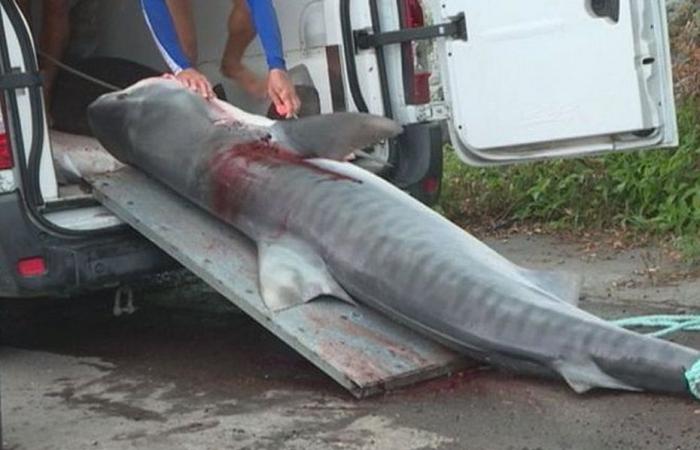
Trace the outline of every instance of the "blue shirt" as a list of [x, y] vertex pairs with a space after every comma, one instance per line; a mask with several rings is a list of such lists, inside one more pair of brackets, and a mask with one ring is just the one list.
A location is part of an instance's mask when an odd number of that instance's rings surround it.
[[[183, 51], [169, 10], [164, 0], [141, 0], [142, 9], [150, 30], [162, 55], [173, 72], [177, 73], [192, 66], [192, 62], [188, 60]], [[286, 69], [281, 36], [276, 13], [271, 0], [247, 0], [254, 24], [263, 45], [269, 69]]]

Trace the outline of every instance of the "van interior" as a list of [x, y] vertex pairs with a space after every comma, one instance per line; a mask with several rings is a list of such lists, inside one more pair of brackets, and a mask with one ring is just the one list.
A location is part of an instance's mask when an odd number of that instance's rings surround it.
[[[71, 41], [55, 84], [50, 111], [45, 116], [48, 131], [41, 169], [42, 192], [46, 201], [46, 218], [61, 227], [76, 230], [94, 230], [119, 224], [120, 220], [98, 204], [85, 203], [91, 198], [91, 189], [85, 179], [92, 175], [116, 170], [121, 164], [110, 156], [90, 134], [85, 107], [100, 95], [116, 88], [124, 88], [141, 79], [162, 74], [168, 70], [150, 34], [137, 1], [123, 2], [105, 2], [82, 0], [71, 11]], [[294, 82], [303, 93], [310, 88], [310, 93], [301, 98], [314, 99], [306, 102], [307, 114], [338, 111], [340, 107], [334, 102], [329, 74], [332, 65], [339, 65], [339, 55], [330, 55], [327, 47], [326, 14], [323, 0], [306, 0], [278, 4], [278, 14], [283, 35], [287, 62]], [[227, 20], [231, 5], [231, 0], [207, 0], [207, 8], [195, 8], [199, 59], [197, 66], [215, 86], [218, 96], [250, 112], [266, 115], [270, 110], [270, 101], [254, 98], [222, 75], [219, 70], [227, 34]], [[266, 69], [262, 48], [257, 40], [247, 50], [244, 61], [249, 68], [264, 76]], [[41, 2], [34, 2], [29, 19], [30, 27], [35, 43], [40, 32]], [[84, 74], [96, 79], [100, 83], [84, 78]]]

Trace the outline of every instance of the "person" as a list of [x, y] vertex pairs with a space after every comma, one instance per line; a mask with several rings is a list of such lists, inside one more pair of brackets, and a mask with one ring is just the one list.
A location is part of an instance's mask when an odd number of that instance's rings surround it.
[[[59, 69], [54, 61], [62, 59], [68, 46], [70, 34], [70, 12], [74, 2], [67, 0], [42, 0], [41, 29], [39, 36], [39, 45], [40, 53], [38, 58], [43, 75], [44, 89], [44, 97], [49, 111], [52, 95], [52, 91]], [[19, 0], [18, 3], [23, 13], [29, 21], [30, 16], [31, 0]]]
[[[268, 96], [275, 106], [278, 113], [283, 116], [292, 117], [300, 110], [301, 102], [287, 73], [280, 30], [272, 0], [234, 0], [234, 4], [228, 20], [228, 37], [222, 60], [221, 70], [224, 75], [236, 81], [249, 92], [258, 96]], [[147, 23], [160, 51], [174, 76], [186, 86], [207, 98], [212, 98], [214, 95], [211, 83], [195, 66], [197, 58], [197, 43], [192, 11], [192, 0], [141, 0], [142, 9]], [[256, 35], [256, 30], [260, 37], [265, 53], [269, 71], [264, 81], [259, 78], [242, 63], [243, 54]]]

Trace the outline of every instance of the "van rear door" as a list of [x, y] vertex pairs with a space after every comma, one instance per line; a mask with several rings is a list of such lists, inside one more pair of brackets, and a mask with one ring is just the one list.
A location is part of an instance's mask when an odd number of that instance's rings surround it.
[[577, 1], [541, 0], [536, 2], [517, 0], [468, 1], [461, 0], [430, 0], [434, 19], [440, 22], [448, 22], [464, 16], [467, 30], [466, 39], [444, 38], [438, 42], [445, 94], [451, 109], [451, 133], [453, 144], [465, 162], [475, 165], [493, 165], [541, 159], [578, 156], [625, 150], [677, 145], [678, 137], [674, 103], [669, 44], [664, 0], [583, 0]]
[[[9, 141], [12, 133], [17, 141], [13, 143], [16, 152], [21, 145], [28, 166], [32, 166], [30, 159], [33, 148], [35, 152], [40, 149], [34, 147], [42, 146], [41, 156], [33, 168], [40, 173], [31, 174], [39, 179], [33, 189], [39, 192], [42, 199], [49, 201], [57, 199], [58, 192], [53, 163], [51, 156], [47, 130], [43, 109], [36, 82], [38, 74], [31, 70], [30, 59], [36, 64], [32, 40], [28, 25], [22, 17], [16, 2], [8, 0], [0, 0], [0, 75], [5, 81], [0, 93], [4, 98], [4, 105], [8, 113], [11, 109], [17, 114], [14, 121], [7, 120], [6, 124]], [[30, 183], [27, 178], [21, 183]], [[15, 159], [15, 165], [19, 164], [19, 159]], [[36, 96], [32, 102], [32, 94]], [[13, 125], [17, 130], [12, 130]], [[30, 92], [34, 88], [34, 93]]]

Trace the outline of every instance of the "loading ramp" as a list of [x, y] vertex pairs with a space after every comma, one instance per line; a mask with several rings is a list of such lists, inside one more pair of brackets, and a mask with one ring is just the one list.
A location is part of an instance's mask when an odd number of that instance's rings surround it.
[[364, 306], [355, 307], [331, 298], [320, 299], [282, 312], [272, 313], [264, 305], [258, 288], [257, 259], [254, 243], [231, 227], [211, 216], [158, 182], [150, 179], [137, 169], [126, 167], [115, 172], [91, 177], [96, 198], [108, 209], [153, 242], [250, 316], [293, 348], [357, 397], [361, 398], [445, 374], [466, 364], [463, 357]]

